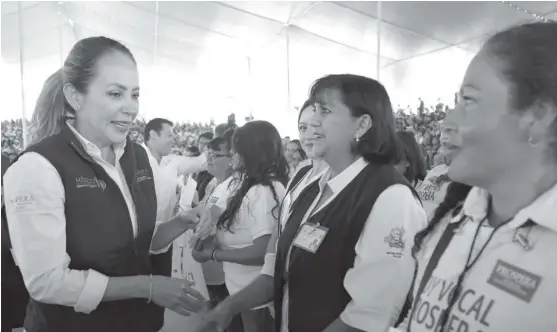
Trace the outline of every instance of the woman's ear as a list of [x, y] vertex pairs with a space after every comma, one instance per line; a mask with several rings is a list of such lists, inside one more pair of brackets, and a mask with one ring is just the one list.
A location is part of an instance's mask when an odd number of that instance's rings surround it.
[[369, 114], [364, 114], [358, 118], [357, 127], [357, 129], [355, 135], [355, 139], [358, 140], [367, 132], [372, 128], [372, 120]]
[[64, 95], [66, 99], [69, 104], [76, 112], [80, 110], [83, 99], [83, 98], [82, 94], [70, 83], [68, 83], [64, 85], [63, 90]]

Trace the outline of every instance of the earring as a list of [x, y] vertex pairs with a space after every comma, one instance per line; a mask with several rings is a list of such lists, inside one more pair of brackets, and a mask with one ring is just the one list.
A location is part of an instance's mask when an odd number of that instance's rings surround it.
[[76, 111], [79, 111], [80, 107], [80, 106], [78, 103], [75, 108]]
[[360, 138], [358, 137], [356, 137], [355, 140], [357, 142], [359, 142]]

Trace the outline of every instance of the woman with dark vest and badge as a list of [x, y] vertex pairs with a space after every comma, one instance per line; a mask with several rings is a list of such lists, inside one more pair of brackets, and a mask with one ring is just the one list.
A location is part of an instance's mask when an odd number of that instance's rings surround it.
[[281, 229], [273, 274], [275, 279], [262, 275], [242, 291], [221, 303], [216, 309], [205, 317], [205, 323], [199, 330], [223, 329], [234, 315], [251, 307], [274, 300], [276, 331], [304, 332], [367, 331], [386, 331], [398, 321], [413, 278], [415, 266], [410, 250], [415, 233], [426, 226], [426, 216], [410, 184], [393, 166], [400, 153], [394, 126], [394, 118], [388, 94], [379, 82], [365, 77], [353, 75], [330, 75], [317, 80], [312, 87], [310, 98], [315, 108], [309, 127], [313, 155], [324, 160], [330, 166], [323, 176], [306, 185], [291, 205], [281, 207], [288, 210], [285, 220], [281, 220]]
[[[103, 37], [82, 39], [72, 48], [61, 70], [52, 75], [45, 84], [33, 116], [32, 143], [12, 164], [5, 174], [5, 194], [7, 218], [14, 258], [21, 271], [30, 297], [23, 329], [28, 332], [99, 332], [155, 332], [161, 328], [154, 318], [158, 307], [164, 307], [185, 315], [203, 308], [204, 298], [181, 280], [152, 275], [148, 253], [164, 247], [176, 236], [172, 227], [178, 224], [194, 227], [197, 211], [185, 216], [180, 215], [155, 229], [155, 221], [157, 205], [152, 171], [145, 150], [127, 138], [130, 126], [137, 115], [139, 90], [137, 66], [131, 52], [119, 42]], [[73, 117], [65, 121], [66, 114]]]
[[429, 226], [416, 237], [416, 256], [418, 260], [418, 273], [413, 288], [414, 303], [408, 331], [417, 332], [436, 331], [503, 332], [542, 332], [557, 331], [555, 312], [557, 305], [557, 192], [557, 22], [540, 22], [514, 27], [496, 34], [490, 38], [468, 67], [460, 92], [460, 100], [452, 115], [455, 126], [445, 144], [452, 158], [448, 174], [454, 182], [449, 185], [445, 199], [436, 210]]

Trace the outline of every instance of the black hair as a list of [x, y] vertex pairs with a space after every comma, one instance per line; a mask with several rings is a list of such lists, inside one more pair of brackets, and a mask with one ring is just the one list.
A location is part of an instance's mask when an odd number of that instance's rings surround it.
[[329, 75], [321, 78], [314, 82], [310, 90], [310, 99], [312, 104], [315, 103], [317, 96], [325, 90], [330, 89], [336, 89], [342, 95], [343, 103], [348, 107], [353, 117], [359, 117], [365, 114], [370, 115], [372, 122], [372, 126], [359, 140], [356, 144], [356, 152], [369, 162], [376, 162], [384, 164], [391, 164], [398, 160], [403, 153], [396, 137], [396, 131], [391, 102], [388, 93], [381, 83], [373, 79], [362, 76], [350, 74], [341, 74], [339, 75]]
[[[514, 90], [512, 94], [514, 107], [518, 111], [524, 111], [536, 103], [548, 103], [553, 106], [553, 110], [557, 112], [557, 22], [536, 22], [510, 28], [496, 34], [489, 39], [484, 47], [487, 51], [503, 62], [502, 73], [511, 84]], [[557, 161], [557, 116], [550, 126], [550, 131], [553, 135], [549, 148], [552, 155]]]
[[227, 130], [228, 125], [227, 123], [223, 123], [216, 126], [215, 131], [215, 135], [213, 136], [218, 137], [224, 135], [224, 134]]
[[145, 142], [148, 142], [151, 137], [150, 136], [150, 131], [154, 131], [158, 134], [160, 134], [161, 130], [163, 129], [163, 125], [166, 124], [170, 125], [172, 128], [173, 124], [174, 123], [169, 120], [162, 118], [155, 118], [151, 120], [145, 125], [144, 134], [144, 138]]
[[200, 152], [198, 148], [194, 146], [188, 146], [187, 148], [186, 146], [186, 151], [190, 153], [192, 156], [196, 157], [200, 155]]
[[212, 140], [214, 136], [212, 132], [205, 132], [199, 135], [199, 139], [204, 138], [210, 140]]
[[427, 167], [425, 162], [425, 158], [420, 147], [412, 133], [407, 131], [397, 132], [397, 136], [401, 143], [403, 150], [404, 157], [396, 162], [397, 164], [406, 160], [409, 164], [404, 175], [408, 181], [415, 186], [419, 181], [423, 181], [427, 174]]
[[82, 93], [86, 92], [91, 81], [96, 76], [96, 65], [101, 57], [111, 52], [119, 52], [129, 57], [135, 65], [136, 62], [130, 50], [118, 41], [102, 36], [82, 39], [73, 46], [65, 60], [62, 67], [48, 78], [45, 83], [37, 101], [30, 125], [31, 140], [30, 144], [33, 145], [45, 138], [53, 135], [59, 132], [64, 121], [69, 117], [75, 117], [75, 111], [65, 98], [63, 90], [65, 84], [70, 84], [78, 91]]
[[210, 141], [207, 146], [211, 150], [215, 151], [219, 151], [220, 150], [220, 146], [224, 144], [226, 147], [226, 151], [230, 151], [232, 147], [232, 138], [234, 134], [234, 130], [228, 130], [221, 135], [223, 136], [219, 136]]
[[217, 227], [229, 231], [234, 222], [239, 211], [245, 196], [253, 186], [262, 185], [269, 187], [277, 205], [272, 209], [272, 215], [278, 219], [278, 212], [280, 201], [274, 188], [273, 181], [277, 181], [286, 186], [288, 179], [289, 167], [284, 157], [282, 142], [279, 132], [270, 122], [257, 120], [246, 123], [244, 126], [237, 128], [232, 139], [232, 148], [238, 153], [242, 160], [243, 164], [240, 174], [241, 183], [239, 187], [229, 199], [226, 208], [219, 218], [217, 223]]
[[456, 216], [460, 212], [463, 203], [472, 188], [471, 186], [457, 182], [450, 182], [443, 200], [435, 210], [431, 219], [429, 222], [427, 227], [416, 234], [414, 240], [414, 245], [412, 249], [412, 255], [415, 259], [417, 253], [420, 251], [423, 241], [436, 227], [447, 214], [452, 211], [452, 216]]
[[299, 110], [298, 123], [300, 122], [301, 117], [303, 113], [306, 108], [312, 105], [311, 100], [310, 101], [309, 99], [305, 101], [302, 106]]

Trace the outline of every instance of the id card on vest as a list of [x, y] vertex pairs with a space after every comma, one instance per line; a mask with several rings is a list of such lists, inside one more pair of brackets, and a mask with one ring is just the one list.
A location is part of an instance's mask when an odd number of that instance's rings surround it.
[[297, 235], [293, 242], [294, 246], [301, 248], [312, 253], [316, 253], [324, 239], [329, 230], [327, 227], [322, 226], [318, 224], [309, 223], [305, 223], [300, 230]]
[[[444, 331], [467, 332], [540, 332], [557, 331], [557, 320], [554, 315], [557, 304], [557, 264], [554, 264], [557, 252], [557, 234], [543, 227], [535, 226], [528, 229], [503, 229], [496, 234], [477, 262], [465, 276], [460, 293], [448, 317]], [[440, 331], [439, 323], [441, 314], [447, 307], [448, 300], [454, 292], [458, 276], [462, 270], [463, 266], [456, 268], [454, 261], [466, 251], [462, 249], [464, 243], [458, 243], [458, 232], [453, 239], [425, 287], [420, 298], [415, 304], [411, 327], [411, 332]], [[432, 249], [429, 247], [424, 258], [420, 260], [420, 277], [422, 273]], [[467, 224], [471, 227], [476, 225]]]

